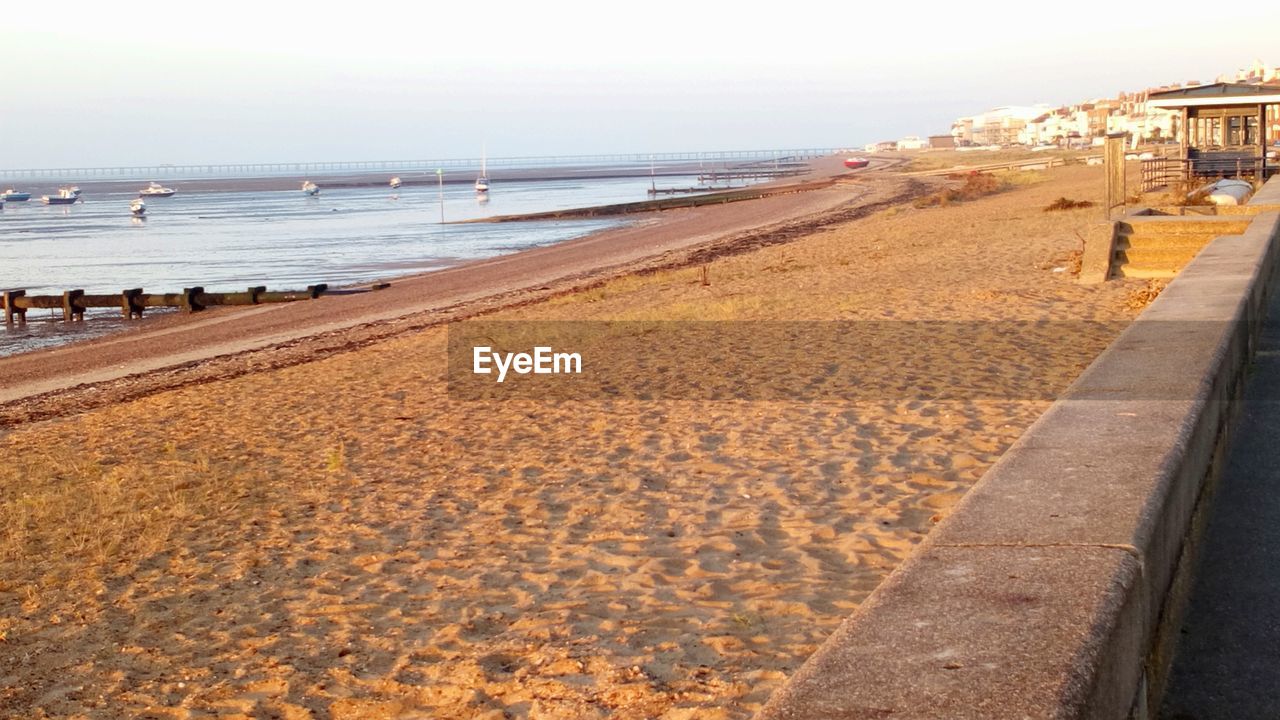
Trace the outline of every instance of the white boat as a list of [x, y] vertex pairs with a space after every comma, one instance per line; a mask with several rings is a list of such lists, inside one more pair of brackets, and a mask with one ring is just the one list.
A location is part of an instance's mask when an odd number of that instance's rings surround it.
[[177, 192], [174, 189], [162, 186], [155, 182], [150, 182], [148, 187], [139, 192], [139, 197], [171, 197]]
[[140, 198], [131, 201], [130, 208], [131, 212], [134, 217], [141, 217], [145, 215], [146, 211], [146, 206], [144, 201]]
[[320, 188], [314, 183], [308, 180], [302, 184], [302, 192], [308, 196], [318, 196]]
[[80, 200], [79, 195], [79, 189], [71, 187], [61, 187], [57, 196], [43, 196], [41, 199], [45, 205], [70, 205]]
[[402, 180], [399, 176], [391, 177], [389, 184], [392, 189], [396, 189], [400, 188], [402, 184]]
[[490, 188], [489, 180], [487, 176], [486, 159], [486, 153], [482, 148], [482, 157], [480, 174], [475, 183], [475, 191], [478, 193], [487, 193]]

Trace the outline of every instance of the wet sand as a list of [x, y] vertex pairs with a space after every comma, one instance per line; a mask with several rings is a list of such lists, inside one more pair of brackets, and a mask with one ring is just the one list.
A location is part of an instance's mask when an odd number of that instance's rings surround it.
[[[1044, 408], [1048, 401], [929, 401], [894, 395], [852, 403], [631, 400], [464, 402], [445, 392], [445, 329], [423, 325], [309, 353], [307, 362], [271, 363], [289, 347], [237, 360], [254, 366], [36, 420], [15, 418], [0, 439], [0, 710], [9, 717], [563, 718], [747, 718], [910, 550]], [[914, 209], [908, 203], [845, 221], [701, 246], [649, 261], [657, 268], [543, 299], [531, 293], [493, 319], [885, 320], [1121, 320], [1133, 317], [1130, 282], [1080, 287], [1069, 276], [1079, 228], [1097, 219], [1088, 210], [1049, 214], [1040, 209], [1059, 196], [1098, 200], [1100, 169], [1071, 167], [990, 197], [942, 208]], [[961, 345], [949, 349], [956, 372], [991, 373], [987, 363]], [[1111, 338], [1099, 334], [1072, 351], [1096, 354]], [[1081, 368], [1062, 367], [1063, 383]]]

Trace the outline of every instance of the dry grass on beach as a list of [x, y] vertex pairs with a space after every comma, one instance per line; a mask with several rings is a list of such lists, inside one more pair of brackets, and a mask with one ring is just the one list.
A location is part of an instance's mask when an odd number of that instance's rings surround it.
[[[67, 417], [22, 425], [0, 432], [0, 717], [563, 718], [746, 718], [862, 600], [1046, 406], [1045, 400], [927, 401], [893, 395], [851, 403], [604, 399], [569, 403], [460, 401], [444, 393], [444, 329], [431, 329], [311, 363], [165, 392]], [[1098, 199], [1101, 169], [1071, 166], [996, 194], [943, 208], [899, 207], [790, 242], [711, 261], [704, 286], [699, 266], [627, 278], [499, 315], [511, 319], [760, 319], [1124, 320], [1129, 284], [1080, 287], [1064, 271], [1094, 210], [1041, 211], [1057, 197]], [[951, 348], [957, 371], [990, 372], [966, 347]], [[1099, 332], [1069, 349], [1085, 362], [1111, 339]], [[1066, 363], [1062, 382], [1082, 367]]]
[[902, 169], [908, 172], [915, 172], [941, 170], [964, 166], [972, 166], [1028, 160], [1047, 160], [1051, 158], [1064, 158], [1070, 160], [1078, 160], [1084, 156], [1100, 154], [1100, 149], [1074, 150], [1056, 150], [1036, 152], [1018, 148], [995, 150], [971, 150], [941, 149], [900, 154], [909, 161]]

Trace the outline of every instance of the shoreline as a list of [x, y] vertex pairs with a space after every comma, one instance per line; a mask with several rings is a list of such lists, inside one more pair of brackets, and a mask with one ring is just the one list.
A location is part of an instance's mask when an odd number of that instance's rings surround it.
[[254, 355], [254, 369], [288, 366], [458, 318], [524, 305], [599, 284], [615, 277], [699, 263], [773, 244], [890, 205], [910, 200], [927, 186], [917, 180], [879, 174], [854, 177], [853, 181], [734, 203], [636, 214], [636, 222], [554, 244], [450, 266], [422, 274], [388, 278], [392, 287], [374, 293], [326, 297], [301, 303], [210, 310], [194, 315], [173, 314], [91, 339], [0, 358], [0, 427], [66, 414], [76, 407], [88, 408], [241, 371], [200, 366], [215, 360], [226, 366], [242, 355]]
[[[807, 162], [805, 173], [755, 184], [751, 187], [725, 192], [711, 192], [690, 196], [654, 199], [632, 203], [600, 205], [453, 222], [448, 224], [584, 219], [602, 216], [633, 215], [635, 222], [646, 222], [645, 215], [667, 210], [710, 204], [761, 198], [781, 192], [814, 190], [829, 186], [835, 177], [845, 171], [834, 158], [820, 158]], [[158, 320], [152, 315], [140, 324], [126, 323], [107, 328], [99, 323], [78, 331], [61, 333], [44, 324], [32, 332], [44, 334], [48, 339], [35, 339], [31, 344], [35, 347], [0, 353], [0, 359], [84, 343], [138, 329], [151, 327]], [[344, 284], [330, 284], [335, 288], [354, 288], [377, 282], [405, 282], [476, 261], [457, 257], [439, 257], [428, 267], [421, 263], [407, 271], [393, 263], [376, 269], [378, 276], [355, 278]], [[614, 228], [589, 229], [583, 228], [568, 240], [576, 240]], [[238, 185], [243, 183], [278, 182], [271, 179], [248, 179], [242, 178], [225, 181]], [[102, 287], [92, 291], [110, 294], [114, 292], [111, 288]], [[166, 322], [179, 323], [185, 320], [165, 317]], [[207, 287], [211, 292], [222, 286], [214, 285]], [[111, 181], [115, 184], [130, 186], [127, 182]], [[281, 289], [298, 289], [282, 284]], [[242, 289], [238, 284], [235, 291]]]
[[656, 198], [651, 200], [529, 213], [502, 215], [458, 221], [453, 224], [509, 223], [542, 220], [555, 220], [635, 214], [689, 208], [712, 204], [722, 204], [752, 200], [794, 192], [805, 192], [829, 187], [840, 181], [834, 177], [821, 180], [782, 184], [762, 183], [746, 188], [737, 188], [726, 191], [714, 191], [677, 197]]

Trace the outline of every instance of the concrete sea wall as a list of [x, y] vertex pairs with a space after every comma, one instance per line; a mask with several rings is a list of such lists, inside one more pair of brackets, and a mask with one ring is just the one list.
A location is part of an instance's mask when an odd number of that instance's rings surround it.
[[1170, 654], [1161, 630], [1179, 613], [1180, 573], [1200, 496], [1219, 468], [1233, 410], [1273, 280], [1280, 237], [1280, 213], [1264, 207], [1241, 234], [1218, 237], [1197, 254], [1140, 317], [1096, 360], [961, 501], [957, 508], [773, 696], [759, 715], [760, 720], [884, 718], [1145, 718], [1158, 701]]

